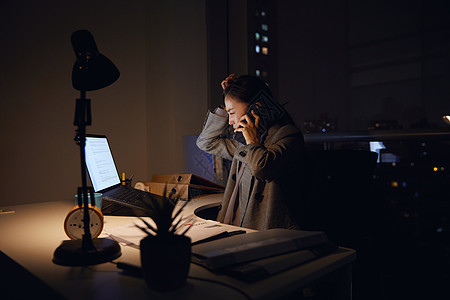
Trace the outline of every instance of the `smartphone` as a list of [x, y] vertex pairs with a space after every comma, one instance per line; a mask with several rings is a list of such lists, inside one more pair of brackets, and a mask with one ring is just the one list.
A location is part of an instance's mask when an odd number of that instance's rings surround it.
[[[258, 105], [254, 104], [250, 104], [246, 113], [249, 117], [250, 119], [253, 123], [255, 122], [255, 118], [253, 114], [252, 115], [252, 110], [253, 110], [255, 114], [259, 116], [258, 109], [261, 107]], [[246, 120], [242, 120], [245, 122], [246, 122]]]
[[246, 113], [250, 118], [252, 122], [255, 122], [255, 118], [252, 112], [252, 109], [256, 115], [260, 115], [258, 113], [260, 106], [260, 105], [255, 104], [251, 104], [248, 109]]
[[[260, 108], [260, 106], [255, 104], [250, 104], [252, 105], [249, 105], [248, 109], [246, 112], [250, 119], [253, 123], [255, 122], [255, 118], [252, 113], [252, 109], [259, 117], [258, 111], [258, 108]], [[232, 138], [243, 144], [246, 144], [246, 142], [242, 132], [235, 132], [232, 136]], [[243, 122], [246, 122], [246, 120], [243, 120]], [[241, 125], [240, 127], [242, 127]]]

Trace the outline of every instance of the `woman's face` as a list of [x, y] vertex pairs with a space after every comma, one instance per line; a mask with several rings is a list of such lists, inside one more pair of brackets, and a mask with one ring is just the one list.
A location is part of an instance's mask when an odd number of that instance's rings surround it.
[[238, 128], [239, 126], [239, 121], [241, 117], [245, 115], [249, 106], [248, 103], [244, 102], [237, 98], [227, 95], [226, 95], [224, 99], [225, 107], [226, 112], [228, 113], [229, 125], [232, 125], [234, 129]]

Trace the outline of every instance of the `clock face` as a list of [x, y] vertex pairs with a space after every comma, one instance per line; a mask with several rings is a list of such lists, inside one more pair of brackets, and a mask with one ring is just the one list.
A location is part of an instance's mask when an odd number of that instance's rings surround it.
[[[74, 240], [78, 239], [82, 239], [84, 232], [84, 207], [75, 206], [67, 215], [64, 224], [64, 228], [66, 233], [70, 239]], [[89, 205], [88, 207], [89, 211], [90, 221], [90, 231], [92, 238], [98, 237], [102, 231], [104, 222], [103, 219], [103, 215], [97, 207]]]

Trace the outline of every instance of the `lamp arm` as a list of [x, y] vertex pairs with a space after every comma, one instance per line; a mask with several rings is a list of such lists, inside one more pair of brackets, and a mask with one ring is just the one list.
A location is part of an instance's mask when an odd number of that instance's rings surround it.
[[83, 219], [84, 229], [84, 233], [82, 243], [82, 248], [84, 252], [95, 248], [90, 231], [90, 218], [88, 205], [89, 203], [88, 193], [89, 193], [92, 205], [94, 205], [94, 193], [92, 187], [87, 187], [87, 177], [85, 153], [86, 137], [86, 126], [92, 124], [91, 112], [90, 99], [86, 99], [86, 91], [80, 91], [80, 98], [76, 100], [76, 107], [74, 125], [78, 126], [76, 133], [75, 142], [79, 145], [80, 149], [81, 174], [82, 180], [82, 186], [78, 188], [78, 205], [80, 205], [83, 200], [84, 210], [84, 215]]

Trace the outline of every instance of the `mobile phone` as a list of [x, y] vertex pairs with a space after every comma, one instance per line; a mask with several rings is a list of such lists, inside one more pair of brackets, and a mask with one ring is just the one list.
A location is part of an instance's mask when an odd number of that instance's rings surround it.
[[[250, 119], [253, 123], [255, 122], [255, 118], [253, 114], [252, 113], [252, 109], [259, 117], [259, 109], [262, 107], [258, 104], [250, 104], [246, 112]], [[233, 139], [234, 139], [238, 141], [243, 144], [246, 144], [246, 142], [242, 132], [235, 132], [233, 135]], [[246, 120], [243, 120], [243, 122], [246, 122]]]
[[[246, 112], [250, 119], [253, 123], [255, 122], [255, 118], [252, 112], [252, 110], [253, 110], [255, 114], [259, 115], [258, 112], [258, 110], [260, 106], [255, 104], [250, 104]], [[242, 120], [245, 122], [246, 122], [246, 120]]]
[[252, 112], [253, 109], [254, 113], [258, 115], [258, 111], [260, 106], [256, 104], [251, 104], [248, 109], [246, 113], [248, 116], [249, 114], [249, 116], [253, 123], [254, 121], [255, 123], [255, 118]]

